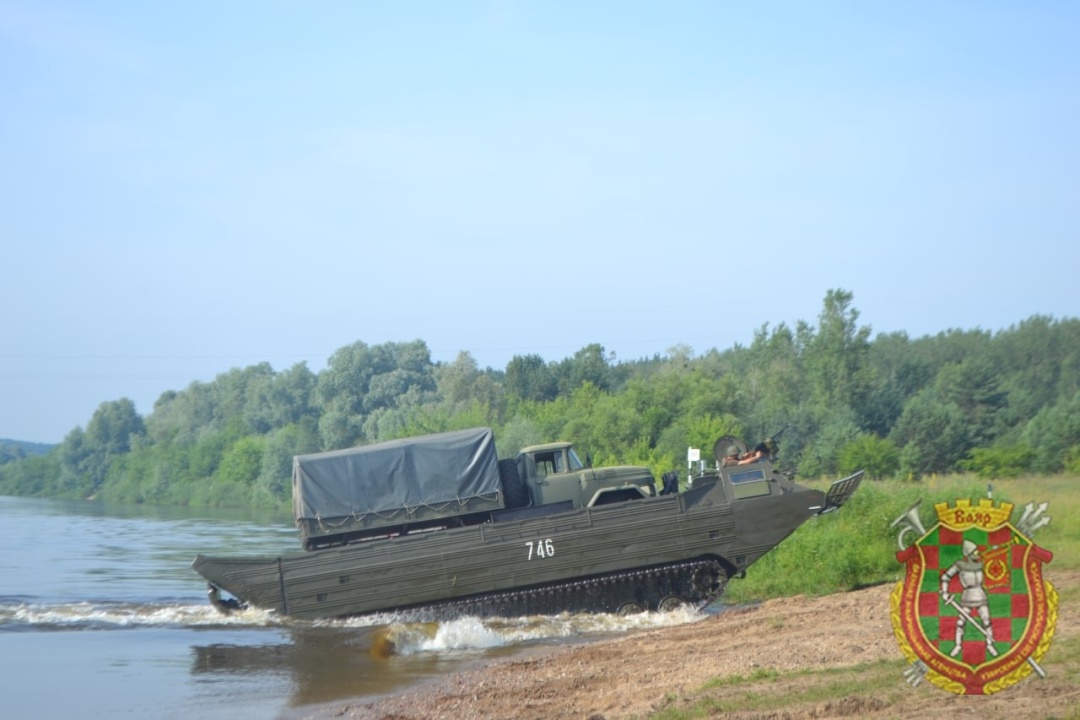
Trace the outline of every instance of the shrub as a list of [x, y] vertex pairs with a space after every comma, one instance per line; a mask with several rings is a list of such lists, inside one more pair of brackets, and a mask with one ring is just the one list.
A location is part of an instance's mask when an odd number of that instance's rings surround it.
[[1030, 470], [1036, 454], [1032, 448], [1024, 443], [1014, 445], [972, 449], [966, 459], [960, 461], [959, 465], [961, 469], [976, 473], [980, 479], [988, 480], [993, 479], [1015, 478]]
[[839, 472], [846, 475], [861, 469], [865, 470], [867, 478], [875, 480], [879, 480], [896, 475], [900, 466], [899, 452], [894, 443], [889, 440], [867, 433], [860, 436], [842, 448], [839, 457]]

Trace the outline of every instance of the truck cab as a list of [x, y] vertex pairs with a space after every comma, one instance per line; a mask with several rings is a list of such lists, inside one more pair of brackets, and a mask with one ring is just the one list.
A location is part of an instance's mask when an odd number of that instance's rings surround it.
[[528, 489], [531, 502], [534, 506], [570, 502], [575, 507], [587, 507], [655, 496], [656, 492], [654, 479], [648, 468], [631, 466], [594, 468], [580, 459], [568, 441], [525, 447], [516, 458], [518, 473]]

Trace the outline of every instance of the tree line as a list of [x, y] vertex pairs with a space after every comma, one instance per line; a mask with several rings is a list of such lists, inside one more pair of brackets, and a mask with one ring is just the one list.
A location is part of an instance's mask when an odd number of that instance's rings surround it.
[[871, 477], [919, 478], [930, 473], [969, 471], [987, 478], [1080, 471], [1080, 320], [1034, 316], [1002, 331], [950, 330], [913, 340], [901, 331], [871, 337], [871, 327], [860, 324], [850, 291], [829, 290], [817, 321], [758, 328], [750, 344], [696, 354], [683, 345], [649, 358], [621, 362], [594, 343], [557, 362], [533, 354], [514, 356], [503, 370], [481, 369], [467, 351], [451, 362], [435, 363], [423, 340], [375, 345], [357, 342], [334, 351], [323, 371], [313, 373], [304, 362], [278, 372], [266, 363], [228, 370], [212, 380], [162, 394], [144, 418], [129, 399], [102, 402], [87, 423], [70, 431], [60, 444], [43, 454], [10, 452], [0, 455], [0, 493], [168, 504], [283, 506], [290, 501], [292, 456], [428, 433], [479, 426], [494, 427], [500, 457], [511, 457], [524, 445], [558, 439], [572, 440], [598, 464], [647, 464], [656, 475], [684, 467], [687, 447], [702, 448], [702, 457], [712, 457], [712, 443], [722, 435], [738, 435], [752, 443], [783, 430], [779, 462], [803, 476], [836, 476], [864, 467]]

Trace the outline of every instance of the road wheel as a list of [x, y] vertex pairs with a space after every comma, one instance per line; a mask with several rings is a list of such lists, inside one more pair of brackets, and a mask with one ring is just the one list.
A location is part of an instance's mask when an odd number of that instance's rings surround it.
[[657, 608], [659, 612], [669, 612], [677, 609], [687, 604], [683, 598], [677, 595], [668, 595], [661, 599]]
[[624, 603], [615, 611], [618, 616], [625, 616], [637, 614], [644, 612], [645, 608], [639, 603], [631, 601]]

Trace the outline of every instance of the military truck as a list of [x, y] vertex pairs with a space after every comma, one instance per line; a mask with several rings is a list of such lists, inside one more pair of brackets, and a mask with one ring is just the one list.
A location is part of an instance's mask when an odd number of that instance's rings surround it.
[[515, 459], [497, 460], [493, 430], [483, 427], [379, 443], [336, 451], [296, 456], [293, 465], [293, 511], [304, 548], [310, 550], [424, 531], [492, 522], [492, 514], [511, 509], [548, 506], [546, 512], [591, 506], [656, 495], [655, 482], [648, 468], [623, 466], [593, 469], [582, 462], [568, 441], [525, 447]]
[[839, 508], [858, 488], [862, 472], [836, 482], [825, 492], [800, 486], [774, 466], [774, 452], [751, 457], [743, 443], [723, 438], [714, 446], [715, 467], [700, 469], [687, 491], [658, 495], [650, 471], [635, 467], [592, 468], [565, 442], [527, 447], [513, 460], [498, 461], [490, 428], [475, 429], [294, 458], [294, 514], [305, 552], [272, 557], [196, 556], [192, 567], [209, 582], [210, 601], [223, 612], [249, 605], [305, 619], [403, 611], [419, 619], [467, 614], [508, 616], [567, 611], [628, 613], [710, 603], [720, 596], [730, 578], [743, 576], [748, 568], [810, 517]]
[[530, 506], [541, 506], [569, 502], [575, 509], [656, 496], [655, 480], [647, 467], [619, 466], [594, 469], [590, 461], [582, 462], [569, 441], [524, 447], [514, 462], [517, 472], [527, 489]]

